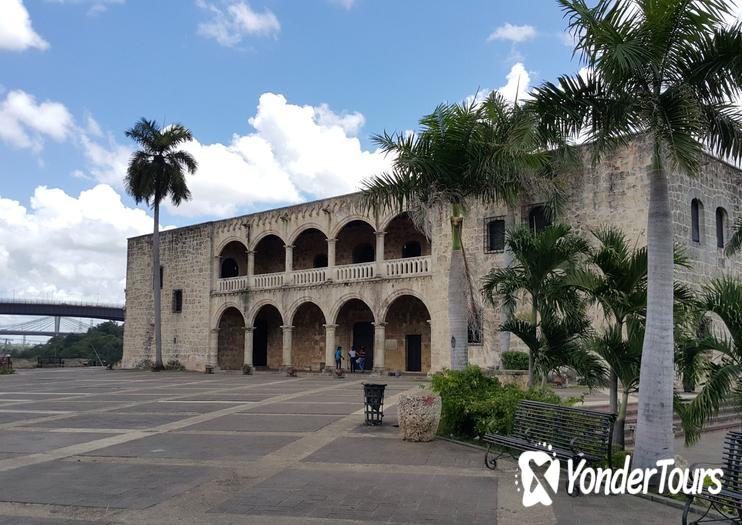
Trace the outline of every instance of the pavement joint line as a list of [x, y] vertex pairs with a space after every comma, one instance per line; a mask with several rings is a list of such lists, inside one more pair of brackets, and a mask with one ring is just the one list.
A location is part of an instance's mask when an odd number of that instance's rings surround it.
[[[0, 472], [12, 470], [23, 467], [79, 455], [115, 445], [126, 443], [154, 435], [184, 428], [196, 424], [213, 420], [223, 416], [234, 414], [245, 407], [239, 405], [204, 414], [193, 416], [145, 429], [128, 432], [84, 443], [59, 448], [41, 453], [32, 454], [0, 460]], [[336, 384], [311, 390], [277, 396], [255, 403], [260, 406], [289, 400], [304, 394], [333, 390], [342, 386]]]
[[354, 472], [374, 473], [383, 474], [390, 473], [395, 474], [434, 475], [442, 475], [459, 477], [492, 478], [493, 474], [489, 471], [485, 471], [483, 466], [480, 470], [473, 470], [469, 467], [399, 464], [381, 464], [318, 462], [309, 461], [297, 463], [293, 468], [298, 470], [321, 471], [328, 471], [335, 472], [339, 470]]

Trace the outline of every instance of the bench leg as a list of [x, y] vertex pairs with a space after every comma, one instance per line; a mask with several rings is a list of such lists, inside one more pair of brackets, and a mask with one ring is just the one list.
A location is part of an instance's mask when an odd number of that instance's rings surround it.
[[485, 466], [489, 469], [494, 471], [497, 467], [497, 461], [503, 454], [501, 451], [496, 457], [492, 449], [492, 445], [489, 445], [484, 460]]

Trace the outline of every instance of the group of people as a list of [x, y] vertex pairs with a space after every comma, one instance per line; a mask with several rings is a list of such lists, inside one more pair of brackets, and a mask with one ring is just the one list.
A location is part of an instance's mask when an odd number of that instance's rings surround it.
[[[357, 371], [364, 371], [366, 366], [367, 354], [366, 348], [362, 345], [357, 351], [354, 345], [351, 347], [347, 355], [350, 365], [350, 372], [354, 373]], [[337, 346], [335, 353], [336, 370], [337, 368], [339, 370], [343, 368], [342, 364], [342, 360], [345, 359], [341, 346]]]

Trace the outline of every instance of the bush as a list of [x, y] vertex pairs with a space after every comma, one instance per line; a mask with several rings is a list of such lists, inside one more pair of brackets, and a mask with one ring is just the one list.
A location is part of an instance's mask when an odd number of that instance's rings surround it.
[[148, 359], [144, 359], [140, 361], [135, 365], [136, 370], [137, 369], [144, 370], [149, 370], [153, 368], [154, 364], [153, 360]]
[[497, 378], [486, 376], [481, 369], [474, 365], [460, 371], [448, 370], [433, 376], [433, 390], [442, 397], [442, 412], [439, 433], [472, 438], [490, 432], [509, 434], [512, 430], [515, 411], [518, 401], [526, 399], [556, 404], [560, 403], [559, 397], [551, 391], [539, 389], [523, 390], [514, 385], [502, 386]]
[[502, 362], [504, 370], [528, 370], [528, 355], [526, 352], [512, 351], [507, 351], [502, 353]]
[[13, 374], [15, 373], [15, 369], [6, 367], [0, 367], [0, 375], [6, 375]]
[[244, 375], [252, 375], [253, 373], [253, 368], [251, 365], [247, 364], [243, 364], [242, 369], [243, 376]]
[[167, 361], [164, 367], [165, 370], [170, 371], [185, 371], [185, 366], [180, 363], [177, 359]]

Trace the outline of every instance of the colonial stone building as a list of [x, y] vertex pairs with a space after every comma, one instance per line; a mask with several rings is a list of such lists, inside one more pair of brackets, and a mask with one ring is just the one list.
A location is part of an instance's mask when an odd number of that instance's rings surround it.
[[[447, 210], [431, 210], [430, 239], [418, 231], [407, 215], [394, 212], [372, 213], [363, 209], [358, 193], [162, 232], [161, 243], [163, 360], [177, 359], [189, 369], [203, 369], [207, 363], [223, 369], [240, 369], [244, 362], [258, 367], [277, 368], [287, 365], [315, 371], [332, 362], [335, 346], [365, 348], [370, 359], [365, 367], [425, 373], [451, 365], [447, 312], [447, 273], [450, 257], [450, 231]], [[672, 176], [670, 188], [676, 241], [685, 247], [693, 266], [678, 273], [676, 278], [696, 285], [722, 273], [740, 274], [739, 258], [727, 259], [721, 254], [732, 222], [742, 214], [742, 172], [723, 162], [707, 157], [700, 177]], [[588, 237], [591, 229], [604, 225], [618, 226], [641, 246], [645, 243], [648, 190], [646, 168], [650, 161], [650, 149], [641, 139], [592, 166], [586, 153], [584, 166], [564, 175], [568, 196], [556, 220], [570, 224]], [[153, 355], [151, 235], [129, 239], [123, 367], [131, 367]], [[475, 288], [492, 267], [503, 264], [505, 206], [471, 203], [464, 220], [464, 248]], [[469, 360], [485, 366], [499, 366], [499, 311], [483, 305], [482, 322], [470, 330]], [[539, 228], [547, 222], [538, 196], [530, 196], [516, 211], [516, 221]]]

